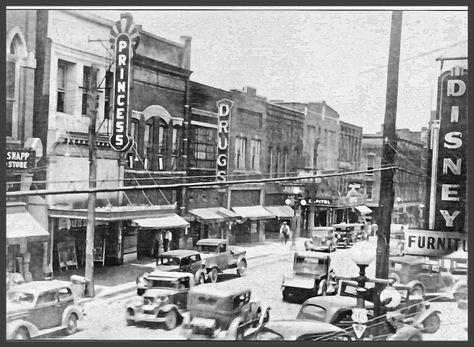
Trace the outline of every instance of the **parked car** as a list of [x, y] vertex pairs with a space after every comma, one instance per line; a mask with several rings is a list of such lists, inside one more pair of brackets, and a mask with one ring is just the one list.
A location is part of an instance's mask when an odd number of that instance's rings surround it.
[[46, 335], [63, 330], [68, 334], [72, 334], [76, 332], [77, 328], [77, 321], [83, 318], [83, 310], [75, 304], [70, 282], [55, 280], [50, 281], [35, 281], [17, 285], [11, 288], [7, 293], [7, 301], [6, 305], [7, 317], [7, 339], [28, 339]]
[[339, 223], [341, 224], [336, 224], [332, 225], [335, 229], [336, 243], [337, 247], [341, 247], [346, 248], [353, 245], [355, 241], [355, 237], [356, 235], [354, 226], [344, 223]]
[[234, 281], [207, 284], [195, 287], [190, 290], [188, 298], [188, 313], [185, 317], [185, 321], [182, 326], [183, 335], [190, 339], [234, 339], [241, 340], [257, 331], [261, 325], [269, 320], [269, 307], [265, 308], [257, 301], [251, 300], [251, 292], [245, 284], [237, 283]]
[[316, 322], [312, 320], [292, 319], [284, 320], [269, 321], [263, 325], [254, 335], [247, 339], [252, 340], [291, 341], [347, 341], [352, 340], [351, 335], [347, 333], [342, 329], [331, 324], [320, 322]]
[[126, 313], [126, 319], [127, 325], [132, 325], [139, 322], [163, 323], [166, 330], [172, 330], [182, 322], [182, 315], [187, 306], [187, 298], [189, 290], [194, 287], [194, 278], [193, 274], [180, 272], [171, 272], [155, 271], [148, 275], [148, 288], [143, 295], [135, 298], [127, 304]]
[[[297, 316], [297, 319], [310, 319], [335, 325], [347, 332], [350, 333], [353, 339], [358, 339], [353, 328], [355, 323], [352, 318], [353, 313], [353, 309], [358, 307], [356, 295], [357, 284], [354, 282], [341, 281], [339, 285], [339, 292], [336, 296], [316, 297], [310, 298], [303, 303]], [[370, 334], [370, 326], [381, 323], [383, 332], [381, 339], [394, 340], [422, 340], [422, 334], [420, 330], [399, 320], [393, 321], [388, 320], [384, 317], [378, 319], [374, 318], [374, 305], [371, 300], [373, 293], [373, 287], [367, 290], [364, 306], [367, 310], [367, 316], [370, 323], [366, 331], [361, 337], [366, 339]]]
[[310, 297], [321, 295], [336, 294], [337, 290], [337, 282], [332, 278], [333, 272], [331, 266], [331, 256], [327, 253], [308, 251], [303, 252], [296, 252], [294, 257], [293, 272], [291, 276], [283, 278], [281, 289], [284, 300], [291, 301], [302, 302]]
[[[198, 285], [204, 283], [208, 278], [207, 272], [203, 263], [199, 252], [191, 250], [173, 250], [171, 251], [165, 252], [159, 255], [156, 261], [156, 266], [155, 270], [160, 271], [186, 272], [194, 275], [195, 281]], [[149, 273], [145, 273], [137, 278], [137, 294], [142, 295], [147, 289], [147, 277]]]
[[390, 236], [390, 251], [389, 251], [391, 256], [400, 256], [404, 255], [405, 241], [405, 232], [402, 230], [398, 230], [396, 231], [391, 231]]
[[207, 238], [199, 240], [196, 244], [199, 252], [200, 252], [202, 261], [205, 267], [209, 281], [214, 283], [217, 282], [218, 274], [223, 272], [224, 270], [236, 268], [238, 276], [243, 276], [245, 273], [247, 268], [246, 251], [237, 250], [235, 247], [230, 247], [226, 239]]
[[440, 266], [436, 263], [427, 263], [423, 257], [405, 255], [401, 257], [390, 257], [389, 277], [394, 279], [398, 283], [405, 284], [411, 287], [411, 293], [420, 295], [433, 297], [442, 296], [452, 300], [456, 286], [456, 279], [451, 273], [441, 271]]
[[335, 227], [315, 227], [310, 230], [311, 239], [304, 242], [306, 252], [307, 251], [332, 252], [336, 250], [336, 246]]

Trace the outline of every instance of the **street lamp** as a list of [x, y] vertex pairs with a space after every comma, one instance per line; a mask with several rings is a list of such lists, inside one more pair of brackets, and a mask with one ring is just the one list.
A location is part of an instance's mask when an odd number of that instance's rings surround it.
[[358, 283], [357, 294], [357, 307], [364, 308], [365, 293], [366, 293], [365, 283], [371, 281], [366, 275], [365, 271], [367, 267], [375, 258], [375, 249], [372, 244], [366, 241], [362, 241], [354, 244], [351, 250], [351, 255], [352, 259], [356, 264], [359, 268], [359, 276], [353, 279]]
[[294, 212], [293, 220], [294, 230], [292, 234], [292, 237], [291, 250], [296, 250], [296, 236], [297, 232], [299, 236], [299, 225], [298, 221], [299, 213], [298, 214], [300, 205], [304, 207], [307, 203], [305, 199], [299, 196], [302, 192], [300, 187], [294, 187], [292, 191], [293, 195], [285, 200], [285, 204], [289, 206], [293, 206]]

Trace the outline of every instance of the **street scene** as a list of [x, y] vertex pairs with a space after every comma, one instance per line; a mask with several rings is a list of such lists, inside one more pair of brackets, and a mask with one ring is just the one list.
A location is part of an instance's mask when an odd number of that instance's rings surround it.
[[468, 96], [467, 7], [367, 8], [308, 7], [304, 11], [293, 7], [169, 9], [151, 8], [37, 8], [7, 5], [6, 110], [6, 340], [185, 340], [322, 341], [468, 341], [467, 134]]

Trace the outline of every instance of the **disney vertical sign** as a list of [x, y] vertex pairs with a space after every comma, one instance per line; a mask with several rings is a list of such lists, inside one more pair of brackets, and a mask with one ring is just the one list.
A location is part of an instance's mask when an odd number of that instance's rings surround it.
[[131, 62], [134, 52], [137, 48], [139, 43], [139, 32], [142, 26], [136, 26], [133, 22], [133, 18], [130, 13], [121, 14], [121, 20], [114, 23], [110, 33], [110, 41], [114, 54], [115, 71], [114, 72], [114, 91], [113, 96], [114, 112], [112, 128], [112, 133], [110, 139], [111, 147], [117, 151], [123, 152], [129, 149], [133, 142], [133, 140], [129, 133], [130, 117], [129, 97], [130, 91], [131, 69]]
[[218, 112], [218, 126], [217, 137], [218, 135], [217, 144], [217, 181], [226, 181], [226, 178], [228, 166], [229, 136], [231, 111], [233, 104], [232, 100], [224, 99], [217, 102]]
[[439, 77], [438, 112], [440, 122], [439, 139], [439, 146], [435, 216], [435, 222], [434, 229], [438, 231], [444, 231], [463, 232], [465, 227], [466, 209], [467, 171], [466, 160], [467, 138], [468, 96], [468, 71], [460, 67], [445, 72]]

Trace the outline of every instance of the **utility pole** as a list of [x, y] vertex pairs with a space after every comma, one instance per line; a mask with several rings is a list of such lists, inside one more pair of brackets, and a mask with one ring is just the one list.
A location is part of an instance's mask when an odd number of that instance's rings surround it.
[[[402, 23], [402, 11], [392, 11], [390, 43], [388, 63], [387, 80], [386, 103], [383, 134], [383, 146], [382, 165], [394, 165], [396, 142], [396, 122], [399, 67]], [[389, 250], [391, 218], [394, 201], [394, 194], [393, 183], [394, 169], [381, 171], [380, 203], [379, 226], [377, 238], [376, 269], [375, 278], [385, 279], [388, 277], [389, 263]], [[378, 316], [385, 313], [380, 304], [379, 294], [385, 286], [385, 284], [376, 283], [374, 299], [375, 307], [375, 315]]]
[[[87, 88], [88, 95], [87, 102], [87, 114], [90, 119], [88, 136], [89, 156], [89, 188], [96, 188], [97, 153], [96, 144], [96, 123], [98, 108], [98, 102], [99, 94], [97, 84], [97, 67], [92, 64], [90, 71], [90, 76]], [[95, 224], [95, 216], [96, 194], [94, 191], [88, 193], [88, 214], [86, 238], [86, 254], [85, 277], [88, 281], [86, 288], [87, 297], [95, 297], [94, 284], [94, 256], [93, 252], [94, 246]]]

